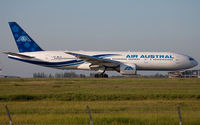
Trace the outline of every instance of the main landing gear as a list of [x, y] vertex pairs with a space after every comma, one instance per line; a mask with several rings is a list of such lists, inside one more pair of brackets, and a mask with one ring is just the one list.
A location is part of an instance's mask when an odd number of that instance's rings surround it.
[[95, 73], [95, 78], [108, 78], [108, 75], [104, 73], [97, 73], [96, 75]]
[[95, 78], [108, 78], [108, 76], [109, 75], [105, 74], [106, 67], [105, 66], [101, 66], [103, 67], [100, 67], [98, 71], [100, 73], [95, 74]]

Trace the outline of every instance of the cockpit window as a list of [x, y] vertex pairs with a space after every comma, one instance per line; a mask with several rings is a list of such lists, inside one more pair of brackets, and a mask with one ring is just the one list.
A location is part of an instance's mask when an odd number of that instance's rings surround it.
[[190, 61], [194, 61], [194, 59], [190, 57], [189, 58]]

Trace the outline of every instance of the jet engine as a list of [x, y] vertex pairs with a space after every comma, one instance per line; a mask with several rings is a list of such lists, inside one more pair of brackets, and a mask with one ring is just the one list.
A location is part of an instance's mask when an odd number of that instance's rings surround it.
[[122, 63], [120, 65], [120, 74], [125, 75], [136, 75], [136, 64], [132, 63], [124, 63], [126, 64]]

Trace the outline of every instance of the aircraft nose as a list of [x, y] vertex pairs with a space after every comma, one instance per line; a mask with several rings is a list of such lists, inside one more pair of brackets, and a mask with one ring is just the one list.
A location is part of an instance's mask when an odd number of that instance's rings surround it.
[[194, 61], [194, 66], [197, 66], [198, 64], [198, 63], [195, 59]]
[[198, 63], [194, 58], [190, 57], [189, 58], [189, 62], [192, 68], [193, 67], [194, 67], [198, 65]]

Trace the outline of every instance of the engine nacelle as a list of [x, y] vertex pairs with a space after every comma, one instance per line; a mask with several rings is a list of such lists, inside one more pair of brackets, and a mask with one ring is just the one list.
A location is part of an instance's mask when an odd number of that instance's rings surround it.
[[120, 66], [120, 74], [125, 75], [136, 75], [136, 64], [132, 63], [127, 63], [125, 64], [121, 63]]

